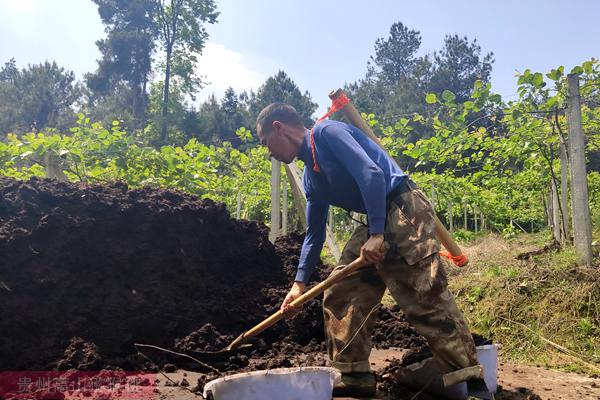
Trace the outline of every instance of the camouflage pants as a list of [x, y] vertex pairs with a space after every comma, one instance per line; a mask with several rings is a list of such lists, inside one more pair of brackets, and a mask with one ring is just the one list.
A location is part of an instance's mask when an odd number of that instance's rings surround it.
[[[441, 372], [456, 378], [448, 380], [446, 384], [452, 384], [469, 378], [482, 376], [482, 370], [477, 361], [475, 346], [464, 319], [447, 287], [446, 276], [438, 254], [439, 248], [434, 231], [435, 227], [432, 206], [420, 190], [413, 190], [401, 194], [401, 201], [392, 202], [388, 210], [385, 239], [390, 248], [383, 263], [362, 268], [344, 279], [325, 292], [323, 304], [329, 363], [344, 373], [370, 371], [369, 357], [371, 349], [371, 338], [376, 319], [372, 312], [378, 306], [387, 287], [397, 304], [402, 308], [411, 324], [426, 338]], [[360, 249], [368, 238], [368, 227], [359, 226], [344, 248], [339, 264], [331, 274], [336, 274], [360, 255]]]

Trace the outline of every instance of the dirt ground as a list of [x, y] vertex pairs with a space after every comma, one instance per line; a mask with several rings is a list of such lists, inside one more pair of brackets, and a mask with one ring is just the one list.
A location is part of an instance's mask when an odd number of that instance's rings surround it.
[[[499, 389], [495, 400], [573, 400], [577, 399], [588, 400], [600, 400], [600, 378], [590, 377], [578, 374], [551, 370], [519, 364], [501, 362], [499, 366], [499, 377], [498, 381]], [[164, 385], [168, 381], [164, 375], [158, 377], [159, 396], [161, 400], [197, 400], [202, 398], [190, 392], [186, 388], [169, 386]], [[380, 370], [389, 364], [389, 360], [393, 358], [400, 358], [407, 350], [393, 348], [384, 350], [374, 349], [371, 356], [372, 367], [376, 371]], [[175, 382], [181, 382], [184, 378], [193, 385], [201, 374], [195, 372], [180, 370], [165, 375]], [[440, 399], [424, 393], [417, 395], [413, 394], [406, 399], [419, 400], [433, 400]], [[382, 400], [393, 400], [380, 392], [375, 399]], [[335, 398], [335, 400], [353, 400], [350, 398]]]

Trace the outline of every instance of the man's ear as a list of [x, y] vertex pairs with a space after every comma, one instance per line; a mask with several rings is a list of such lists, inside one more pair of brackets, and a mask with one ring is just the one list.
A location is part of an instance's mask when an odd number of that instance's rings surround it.
[[280, 133], [283, 127], [283, 126], [282, 122], [278, 121], [273, 121], [272, 125], [273, 129], [273, 133], [275, 132]]

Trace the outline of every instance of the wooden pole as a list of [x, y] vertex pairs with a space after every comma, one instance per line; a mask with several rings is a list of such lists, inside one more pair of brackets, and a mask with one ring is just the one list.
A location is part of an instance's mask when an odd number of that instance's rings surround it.
[[467, 202], [463, 203], [463, 229], [466, 231], [468, 227], [467, 220]]
[[474, 232], [477, 233], [478, 231], [478, 210], [476, 206], [473, 207], [474, 219]]
[[[362, 131], [385, 151], [380, 141], [376, 136], [370, 126], [364, 121], [355, 107], [354, 107], [350, 101], [341, 111], [344, 115], [351, 123]], [[438, 239], [451, 255], [455, 257], [462, 255], [462, 251], [451, 235], [446, 229], [436, 216], [434, 215], [436, 227], [436, 235]], [[338, 89], [330, 92], [329, 96], [331, 100], [335, 100], [342, 95], [346, 95], [342, 89]]]
[[585, 148], [581, 118], [581, 102], [579, 86], [579, 78], [578, 74], [568, 74], [568, 112], [569, 150], [571, 170], [571, 187], [575, 245], [581, 263], [587, 265], [591, 264], [592, 258], [592, 241], [587, 179], [585, 160]]
[[[285, 164], [286, 172], [292, 191], [295, 206], [298, 212], [303, 228], [306, 229], [307, 225], [305, 212], [306, 206], [306, 197], [303, 189], [300, 169], [298, 167], [295, 163]], [[338, 245], [337, 245], [333, 231], [329, 225], [327, 225], [326, 232], [326, 244], [330, 250], [331, 253], [338, 261], [341, 257], [341, 252]]]
[[273, 157], [271, 160], [272, 167], [271, 182], [271, 227], [270, 232], [269, 239], [273, 244], [280, 233], [280, 184], [281, 176], [280, 172], [281, 168], [281, 162], [276, 160]]

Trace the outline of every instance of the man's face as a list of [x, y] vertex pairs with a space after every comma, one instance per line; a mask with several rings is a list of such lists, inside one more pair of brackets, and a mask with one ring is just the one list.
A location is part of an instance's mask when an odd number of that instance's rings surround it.
[[292, 162], [296, 156], [298, 150], [290, 139], [290, 127], [285, 124], [278, 121], [274, 121], [272, 126], [268, 127], [264, 125], [263, 129], [258, 128], [257, 132], [260, 143], [268, 148], [271, 157], [275, 158], [277, 160], [288, 164]]

